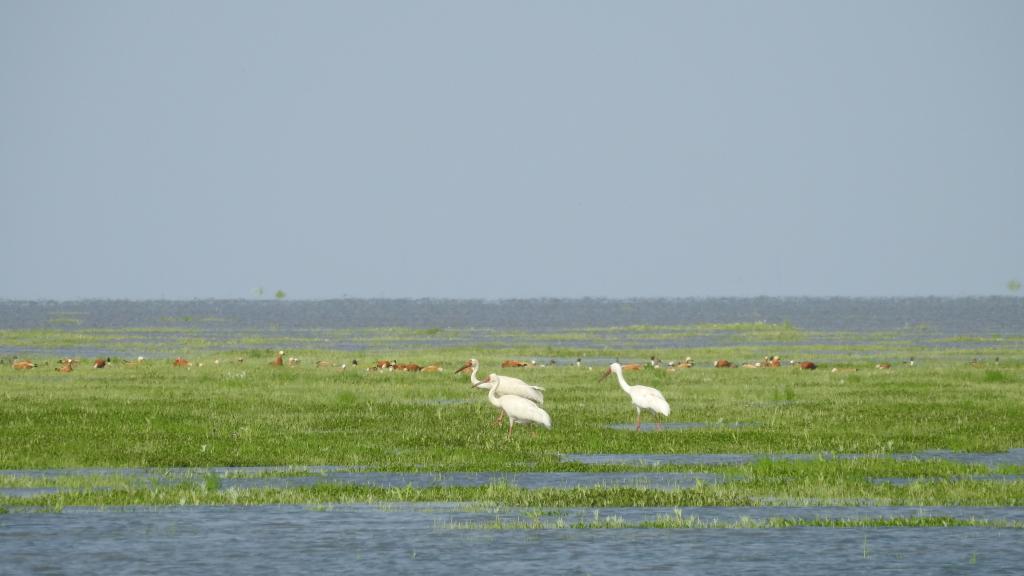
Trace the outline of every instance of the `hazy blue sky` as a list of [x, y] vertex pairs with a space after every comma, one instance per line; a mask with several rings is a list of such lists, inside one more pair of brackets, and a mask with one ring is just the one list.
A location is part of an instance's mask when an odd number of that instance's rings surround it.
[[5, 257], [0, 270], [0, 298], [233, 298], [284, 290], [289, 298], [378, 297], [633, 297], [799, 295], [891, 296], [1008, 294], [1008, 281], [1024, 278], [1024, 2], [1016, 1], [506, 1], [297, 2], [215, 1], [0, 1], [0, 235]]

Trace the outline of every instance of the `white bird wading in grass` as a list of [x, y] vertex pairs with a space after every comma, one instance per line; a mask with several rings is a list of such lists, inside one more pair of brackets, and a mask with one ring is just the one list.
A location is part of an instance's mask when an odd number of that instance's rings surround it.
[[[500, 376], [501, 389], [495, 392], [500, 396], [511, 395], [521, 397], [540, 405], [544, 402], [542, 387], [531, 385], [517, 378]], [[477, 378], [479, 364], [478, 359], [472, 358], [465, 365], [455, 372], [456, 374], [471, 368], [470, 378], [473, 388], [482, 383]], [[489, 378], [481, 388], [490, 389], [494, 387]], [[504, 412], [500, 411], [496, 422], [500, 425]]]
[[[617, 362], [611, 364], [599, 380], [603, 380], [611, 373], [615, 373], [621, 388], [629, 395], [637, 413], [636, 431], [640, 430], [642, 410], [648, 410], [658, 415], [667, 417], [670, 413], [670, 406], [661, 393], [655, 388], [639, 385], [630, 386], [624, 379], [621, 365]], [[661, 423], [659, 418], [656, 422], [656, 429], [661, 430]]]
[[474, 385], [475, 388], [486, 388], [489, 384], [488, 398], [491, 404], [499, 408], [509, 418], [509, 427], [507, 437], [510, 439], [514, 423], [537, 424], [549, 429], [551, 428], [551, 419], [549, 414], [530, 400], [514, 395], [499, 395], [498, 391], [505, 386], [504, 377], [492, 373], [487, 379]]

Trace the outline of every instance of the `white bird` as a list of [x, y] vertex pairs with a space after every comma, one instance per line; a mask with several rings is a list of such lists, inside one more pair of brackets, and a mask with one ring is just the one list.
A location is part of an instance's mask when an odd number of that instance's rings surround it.
[[[512, 395], [527, 399], [537, 404], [542, 405], [544, 401], [543, 394], [544, 388], [528, 384], [520, 379], [506, 376], [500, 376], [500, 388], [495, 393], [500, 396]], [[471, 368], [470, 378], [473, 388], [482, 383], [477, 377], [479, 363], [477, 359], [472, 358], [465, 365], [455, 372], [456, 374]], [[481, 388], [490, 389], [495, 386], [489, 378]], [[504, 414], [500, 412], [496, 423], [500, 423]]]
[[[611, 373], [615, 373], [620, 386], [630, 397], [637, 412], [636, 431], [640, 430], [642, 409], [667, 417], [670, 413], [670, 406], [661, 393], [655, 388], [639, 385], [630, 386], [624, 379], [621, 365], [616, 362], [611, 364], [599, 380], [602, 380]], [[657, 429], [661, 430], [661, 423], [659, 419], [656, 423]]]
[[488, 398], [491, 404], [500, 409], [509, 418], [509, 428], [507, 437], [511, 439], [511, 434], [514, 423], [531, 424], [537, 424], [549, 429], [551, 428], [551, 419], [548, 413], [530, 400], [514, 395], [498, 395], [498, 390], [506, 385], [503, 381], [506, 377], [491, 374], [487, 379], [474, 385], [477, 388], [487, 388], [490, 383]]

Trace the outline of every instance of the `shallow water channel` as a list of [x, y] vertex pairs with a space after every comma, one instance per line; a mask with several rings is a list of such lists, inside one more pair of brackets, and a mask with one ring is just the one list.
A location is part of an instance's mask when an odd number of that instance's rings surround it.
[[[365, 574], [403, 573], [434, 574], [469, 573], [508, 574], [532, 571], [548, 573], [616, 574], [624, 572], [701, 574], [830, 573], [855, 569], [899, 574], [956, 573], [1017, 574], [1024, 563], [1024, 529], [986, 526], [918, 528], [888, 527], [829, 528], [819, 527], [768, 528], [747, 526], [767, 519], [873, 519], [934, 517], [1014, 523], [1024, 522], [1024, 508], [871, 506], [546, 509], [515, 509], [474, 504], [413, 504], [290, 506], [65, 507], [60, 513], [9, 504], [10, 510], [0, 516], [0, 574], [54, 573], [101, 574], [225, 573], [292, 574], [326, 571]], [[216, 490], [264, 487], [293, 487], [324, 483], [349, 483], [388, 487], [469, 486], [503, 483], [530, 488], [597, 486], [689, 487], [695, 483], [724, 481], [715, 474], [661, 472], [483, 473], [381, 473], [341, 467], [256, 467], [191, 469], [96, 469], [0, 471], [0, 475], [49, 483], [78, 476], [93, 477], [118, 477], [157, 483], [216, 479]], [[635, 525], [663, 518], [692, 519], [696, 522], [683, 528], [577, 527], [573, 525]], [[1017, 462], [1024, 450], [1001, 454], [957, 456], [993, 464]], [[14, 498], [72, 488], [4, 488], [0, 494]], [[922, 453], [932, 457], [950, 456], [944, 453]]]
[[[518, 511], [473, 509], [452, 505], [343, 505], [313, 509], [293, 506], [109, 508], [68, 508], [59, 513], [14, 511], [0, 516], [0, 573], [9, 574], [132, 574], [199, 573], [305, 574], [314, 573], [520, 574], [527, 573], [594, 574], [651, 573], [702, 574], [820, 574], [872, 569], [890, 574], [1018, 574], [1024, 558], [1024, 530], [994, 528], [831, 528], [735, 529], [707, 528], [655, 529], [632, 528], [576, 529], [549, 527], [518, 529], [490, 529], [486, 523], [519, 516]], [[706, 518], [723, 518], [757, 515], [765, 509], [686, 509], [681, 513]], [[654, 516], [656, 510], [600, 510], [601, 515]], [[594, 516], [593, 510], [562, 511], [569, 518]], [[799, 508], [771, 512], [800, 515]], [[923, 511], [895, 510], [899, 514], [919, 514]]]
[[[376, 472], [360, 468], [333, 466], [279, 466], [275, 467], [229, 467], [156, 469], [136, 468], [92, 468], [37, 470], [0, 470], [0, 496], [23, 497], [74, 489], [51, 487], [75, 485], [68, 482], [58, 483], [62, 478], [97, 477], [96, 487], [104, 486], [103, 477], [152, 483], [177, 483], [191, 481], [207, 484], [213, 479], [216, 489], [293, 488], [328, 483], [361, 485], [386, 488], [466, 487], [504, 484], [528, 489], [590, 487], [639, 487], [657, 489], [691, 488], [698, 484], [725, 482], [723, 475], [703, 472], [526, 472], [516, 473], [472, 472]], [[970, 453], [936, 450], [913, 453], [881, 454], [562, 454], [562, 461], [587, 464], [617, 464], [646, 465], [655, 468], [663, 464], [720, 465], [749, 463], [763, 459], [780, 460], [852, 459], [889, 457], [898, 460], [941, 460], [984, 465], [994, 469], [1001, 465], [1024, 465], [1024, 449], [1013, 449], [1002, 453]], [[1020, 474], [993, 474], [971, 476], [976, 479], [1013, 481], [1021, 478]], [[39, 480], [34, 488], [17, 483], [9, 487], [3, 486], [3, 478]], [[878, 482], [905, 483], [916, 479], [878, 478]]]

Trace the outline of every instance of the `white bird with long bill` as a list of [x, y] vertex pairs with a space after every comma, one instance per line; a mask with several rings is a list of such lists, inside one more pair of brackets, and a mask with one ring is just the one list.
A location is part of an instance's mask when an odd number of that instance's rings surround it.
[[[640, 431], [641, 421], [641, 411], [646, 410], [665, 417], [670, 416], [670, 406], [659, 390], [651, 387], [639, 385], [629, 385], [623, 375], [622, 366], [616, 362], [611, 364], [598, 381], [603, 380], [610, 374], [614, 372], [621, 388], [629, 395], [637, 413], [636, 430]], [[661, 430], [660, 420], [656, 420], [656, 429]]]
[[[543, 394], [544, 388], [529, 384], [517, 378], [505, 376], [499, 376], [501, 385], [496, 394], [500, 396], [512, 395], [527, 399], [539, 405], [543, 405], [544, 399]], [[457, 374], [467, 369], [471, 369], [470, 380], [473, 387], [480, 387], [489, 390], [496, 385], [488, 379], [483, 387], [477, 385], [482, 383], [477, 377], [479, 363], [477, 359], [471, 358], [466, 364], [455, 372]], [[500, 424], [504, 413], [500, 411], [496, 422]]]
[[548, 429], [551, 429], [551, 419], [548, 413], [530, 400], [514, 395], [498, 395], [497, 391], [506, 384], [502, 381], [506, 378], [492, 373], [487, 379], [474, 385], [475, 388], [489, 388], [488, 397], [490, 403], [501, 410], [509, 419], [508, 439], [511, 437], [513, 425], [516, 423], [541, 425]]

